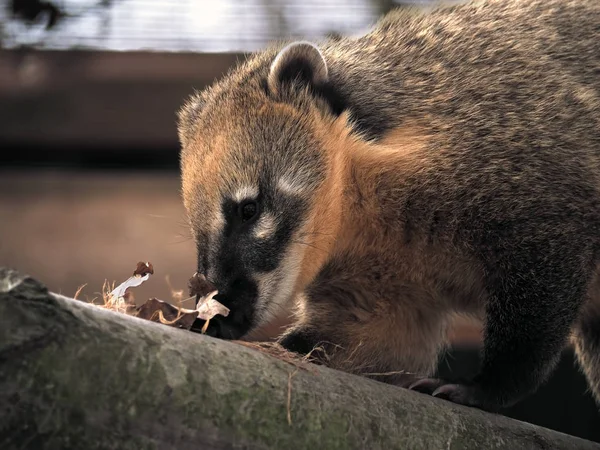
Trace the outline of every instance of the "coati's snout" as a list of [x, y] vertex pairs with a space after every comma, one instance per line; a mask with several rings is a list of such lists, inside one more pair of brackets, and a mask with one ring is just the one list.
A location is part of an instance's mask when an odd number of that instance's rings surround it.
[[[219, 290], [218, 299], [230, 309], [230, 315], [214, 322], [220, 326], [212, 332], [226, 338], [236, 338], [267, 322], [288, 305], [305, 276], [301, 276], [306, 250], [315, 246], [315, 236], [331, 236], [330, 230], [321, 230], [327, 221], [322, 213], [329, 210], [329, 196], [333, 156], [325, 148], [337, 139], [331, 129], [339, 116], [307, 86], [317, 86], [328, 81], [325, 62], [316, 47], [301, 43], [286, 47], [267, 61], [257, 61], [261, 66], [251, 78], [236, 79], [235, 73], [191, 100], [180, 113], [182, 192], [198, 251], [198, 272], [204, 274]], [[311, 260], [324, 258], [320, 254]]]
[[240, 338], [256, 327], [266, 322], [274, 311], [289, 299], [298, 269], [297, 265], [287, 263], [286, 255], [299, 255], [294, 246], [305, 216], [306, 206], [301, 199], [288, 196], [269, 184], [263, 184], [259, 181], [256, 188], [243, 188], [231, 196], [224, 194], [221, 202], [218, 223], [209, 228], [211, 221], [198, 218], [194, 225], [197, 231], [198, 263], [197, 271], [205, 275], [219, 291], [216, 299], [229, 308], [231, 312], [226, 318], [220, 317], [209, 332], [218, 337], [233, 339]]
[[[199, 186], [190, 205], [190, 213], [197, 245], [197, 271], [205, 275], [219, 291], [217, 299], [231, 310], [230, 315], [216, 322], [221, 329], [213, 331], [220, 337], [236, 339], [268, 320], [291, 296], [300, 267], [301, 255], [297, 247], [301, 246], [303, 229], [310, 209], [305, 199], [286, 191], [288, 187], [279, 178], [271, 179], [257, 172], [257, 179], [232, 182], [239, 187], [233, 191], [223, 190], [212, 209], [207, 203], [208, 199]], [[247, 172], [256, 166], [248, 164]], [[224, 172], [222, 178], [228, 177]]]
[[[225, 339], [240, 339], [250, 331], [255, 323], [255, 307], [258, 295], [258, 290], [257, 283], [244, 274], [234, 272], [231, 276], [220, 278], [218, 284], [214, 284], [219, 290], [219, 294], [214, 298], [230, 309], [229, 316], [225, 317], [218, 315], [211, 320], [206, 331], [208, 335]], [[203, 324], [193, 328], [201, 328]]]

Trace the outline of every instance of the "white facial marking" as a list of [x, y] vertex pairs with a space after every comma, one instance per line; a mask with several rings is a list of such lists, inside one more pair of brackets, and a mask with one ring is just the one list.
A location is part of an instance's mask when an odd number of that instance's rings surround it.
[[283, 176], [278, 179], [277, 188], [281, 191], [287, 194], [299, 194], [303, 192], [306, 188], [306, 187], [302, 181], [292, 178], [288, 176]]
[[291, 309], [291, 302], [294, 288], [300, 272], [300, 267], [304, 254], [304, 246], [290, 246], [281, 262], [276, 270], [270, 273], [257, 275], [256, 279], [258, 283], [259, 292], [259, 296], [256, 307], [258, 323], [261, 325], [267, 323], [287, 308]]
[[266, 213], [261, 216], [256, 225], [254, 229], [254, 234], [257, 239], [264, 239], [270, 236], [276, 231], [277, 225], [275, 218], [272, 214]]
[[233, 197], [233, 201], [240, 202], [247, 199], [253, 199], [257, 197], [259, 192], [258, 187], [254, 186], [244, 186], [234, 192]]

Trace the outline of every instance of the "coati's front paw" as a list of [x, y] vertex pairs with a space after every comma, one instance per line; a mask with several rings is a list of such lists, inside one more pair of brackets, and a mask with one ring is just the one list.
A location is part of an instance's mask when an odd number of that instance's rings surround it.
[[278, 342], [282, 347], [291, 352], [297, 353], [301, 355], [306, 355], [312, 350], [316, 343], [314, 341], [308, 334], [299, 330], [296, 330], [289, 332], [280, 338]]
[[303, 356], [310, 355], [310, 361], [324, 363], [327, 359], [327, 353], [324, 348], [321, 347], [321, 342], [318, 338], [317, 334], [312, 330], [303, 329], [299, 328], [290, 330], [279, 338], [278, 343], [285, 349]]
[[454, 384], [443, 384], [432, 393], [432, 396], [450, 401], [454, 403], [461, 404], [467, 406], [475, 407], [486, 410], [496, 410], [496, 405], [489, 402], [482, 391], [476, 385]]
[[461, 383], [451, 383], [441, 379], [431, 378], [423, 378], [411, 384], [408, 389], [431, 395], [435, 397], [450, 401], [454, 403], [490, 411], [494, 411], [498, 409], [498, 403], [490, 399], [483, 390], [477, 384], [465, 382]]
[[433, 378], [421, 378], [408, 385], [408, 389], [427, 394], [432, 394], [439, 387], [445, 384], [444, 380]]

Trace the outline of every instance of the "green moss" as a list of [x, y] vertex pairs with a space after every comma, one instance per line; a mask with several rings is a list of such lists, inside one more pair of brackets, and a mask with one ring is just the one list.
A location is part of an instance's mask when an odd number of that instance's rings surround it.
[[[21, 398], [12, 414], [8, 415], [10, 422], [2, 425], [0, 433], [1, 448], [20, 448], [27, 443], [27, 439], [42, 440], [45, 448], [79, 449], [110, 448], [154, 448], [153, 443], [128, 432], [140, 418], [137, 411], [155, 410], [152, 392], [144, 392], [156, 386], [165, 385], [164, 375], [155, 359], [143, 355], [155, 352], [158, 345], [134, 348], [129, 347], [122, 340], [107, 338], [110, 334], [98, 334], [96, 329], [85, 327], [73, 320], [59, 339], [50, 341], [30, 351], [23, 360], [12, 358], [3, 369], [14, 378], [8, 386], [18, 392]], [[122, 360], [131, 360], [133, 371], [123, 371]], [[149, 386], [143, 383], [144, 379], [155, 380]], [[13, 427], [23, 433], [9, 431]], [[122, 326], [115, 325], [118, 329], [123, 330]]]
[[[30, 337], [59, 336], [35, 346], [27, 346], [20, 357], [11, 356], [0, 367], [0, 448], [97, 449], [150, 449], [206, 442], [234, 444], [255, 448], [326, 450], [365, 448], [373, 449], [502, 448], [538, 448], [550, 438], [563, 439], [557, 434], [538, 434], [529, 427], [464, 408], [460, 410], [430, 398], [324, 369], [315, 375], [240, 346], [160, 326], [70, 305], [78, 314], [64, 314], [59, 325], [34, 320], [35, 313], [12, 313], [12, 318], [23, 318], [22, 322], [8, 320], [6, 333], [1, 335], [0, 350]], [[288, 375], [296, 371], [292, 379], [291, 426], [287, 420]], [[8, 309], [0, 303], [0, 315]]]
[[[393, 448], [401, 442], [419, 444], [425, 436], [404, 436], [401, 440], [380, 413], [372, 415], [358, 394], [352, 400], [361, 407], [356, 414], [323, 395], [312, 393], [310, 384], [315, 382], [314, 377], [298, 374], [292, 379], [292, 425], [287, 423], [287, 373], [296, 369], [284, 365], [277, 369], [270, 386], [258, 387], [253, 377], [262, 375], [251, 367], [259, 367], [263, 355], [252, 355], [244, 361], [249, 367], [236, 368], [238, 382], [234, 384], [219, 365], [211, 363], [212, 356], [206, 356], [203, 364], [172, 366], [179, 359], [186, 357], [171, 350], [168, 346], [147, 340], [133, 349], [121, 339], [106, 338], [101, 340], [82, 327], [72, 332], [79, 337], [61, 346], [54, 344], [44, 348], [35, 359], [35, 372], [29, 366], [19, 382], [30, 395], [38, 397], [37, 410], [31, 409], [15, 417], [15, 423], [30, 423], [24, 435], [43, 436], [47, 443], [56, 443], [57, 448], [155, 448], [155, 441], [137, 436], [163, 436], [168, 433], [168, 423], [177, 422], [191, 433], [212, 430], [226, 442], [232, 435], [246, 444], [253, 443], [256, 447], [335, 450], [361, 447], [363, 440], [377, 444], [372, 448]], [[398, 404], [389, 411], [389, 421], [406, 414]], [[436, 432], [445, 434], [448, 430], [442, 425]], [[123, 372], [124, 361], [128, 369]], [[36, 418], [28, 422], [27, 417]]]
[[[291, 426], [287, 421], [287, 411], [286, 400], [283, 395], [275, 395], [269, 391], [241, 387], [223, 395], [215, 395], [208, 383], [196, 385], [203, 394], [200, 404], [194, 404], [194, 409], [202, 407], [202, 411], [192, 410], [186, 412], [186, 425], [190, 427], [198, 426], [200, 421], [208, 417], [215, 428], [225, 435], [232, 434], [241, 438], [245, 442], [251, 442], [275, 448], [290, 446], [296, 448], [344, 449], [349, 448], [346, 437], [349, 426], [348, 418], [338, 415], [328, 415], [326, 421], [317, 408], [308, 413], [304, 408], [300, 414], [294, 414]], [[185, 397], [191, 394], [186, 388], [179, 394]], [[297, 398], [300, 403], [307, 399]]]

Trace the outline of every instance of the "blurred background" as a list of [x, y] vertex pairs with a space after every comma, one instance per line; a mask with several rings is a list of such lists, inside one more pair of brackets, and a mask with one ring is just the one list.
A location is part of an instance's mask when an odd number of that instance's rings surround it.
[[[277, 0], [0, 0], [0, 266], [11, 266], [44, 282], [51, 290], [72, 296], [83, 286], [78, 298], [91, 301], [99, 297], [104, 281], [120, 283], [130, 275], [139, 260], [153, 262], [156, 275], [134, 291], [139, 302], [152, 296], [171, 301], [173, 291], [183, 290], [187, 297], [187, 280], [195, 270], [195, 255], [179, 193], [176, 111], [192, 90], [206, 87], [250, 52], [258, 50], [274, 39], [298, 38], [316, 40], [335, 35], [363, 34], [376, 19], [393, 8], [432, 6], [429, 1], [359, 0], [300, 1]], [[600, 442], [600, 417], [569, 349], [552, 378], [537, 394], [505, 412], [508, 416]], [[477, 369], [481, 334], [479, 325], [459, 319], [451, 334], [453, 349], [441, 360], [440, 374], [468, 375]], [[257, 339], [272, 338], [285, 323], [283, 319], [253, 336]]]

